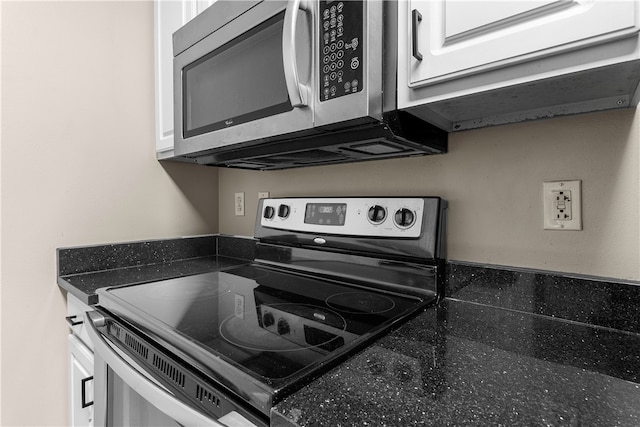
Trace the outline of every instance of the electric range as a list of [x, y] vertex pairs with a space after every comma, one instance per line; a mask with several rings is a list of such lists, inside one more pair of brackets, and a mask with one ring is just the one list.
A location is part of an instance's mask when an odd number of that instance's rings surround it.
[[256, 259], [245, 264], [207, 273], [142, 284], [98, 289], [99, 305], [86, 315], [105, 341], [155, 382], [164, 391], [189, 408], [224, 425], [232, 414], [244, 422], [267, 426], [271, 406], [369, 344], [375, 339], [436, 302], [441, 294], [444, 261], [445, 201], [436, 197], [326, 197], [322, 198], [282, 198], [264, 199], [259, 202], [255, 231]]

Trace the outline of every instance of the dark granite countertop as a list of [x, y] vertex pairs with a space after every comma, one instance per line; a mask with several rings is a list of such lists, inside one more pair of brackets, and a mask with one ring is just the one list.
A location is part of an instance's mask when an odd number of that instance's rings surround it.
[[425, 312], [277, 405], [272, 416], [272, 425], [327, 426], [377, 425], [399, 426], [420, 425], [453, 426], [469, 425], [536, 426], [638, 426], [640, 422], [640, 336], [603, 328], [585, 325], [456, 300], [445, 300], [439, 306]]
[[[560, 275], [549, 273], [449, 262], [447, 266], [446, 299], [391, 332], [345, 362], [278, 403], [272, 412], [272, 426], [432, 425], [439, 426], [640, 426], [640, 283]], [[255, 240], [216, 235], [189, 238], [58, 249], [58, 284], [90, 305], [98, 302], [94, 291], [100, 287], [131, 284], [201, 273], [233, 266], [252, 260], [255, 254]]]
[[95, 292], [99, 288], [136, 284], [168, 279], [213, 271], [248, 262], [222, 256], [210, 256], [162, 263], [156, 264], [122, 268], [111, 270], [94, 272], [65, 276], [61, 276], [58, 281], [60, 287], [72, 293], [82, 301], [90, 305], [98, 302]]
[[205, 236], [138, 242], [123, 243], [58, 249], [58, 285], [90, 306], [99, 302], [95, 290], [105, 287], [136, 284], [214, 271], [248, 262], [254, 258], [255, 244], [253, 239], [240, 238], [228, 236], [211, 235]]
[[390, 333], [344, 363], [277, 404], [272, 413], [272, 426], [350, 426], [354, 425], [395, 426], [423, 425], [446, 426], [640, 426], [640, 336], [637, 332], [640, 288], [637, 283], [614, 283], [554, 275], [449, 264], [447, 293], [450, 297]]

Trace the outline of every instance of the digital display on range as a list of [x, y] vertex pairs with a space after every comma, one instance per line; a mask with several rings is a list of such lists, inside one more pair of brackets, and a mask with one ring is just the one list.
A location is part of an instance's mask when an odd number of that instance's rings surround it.
[[304, 222], [309, 224], [340, 226], [344, 225], [347, 205], [343, 203], [307, 203], [305, 211], [305, 217]]

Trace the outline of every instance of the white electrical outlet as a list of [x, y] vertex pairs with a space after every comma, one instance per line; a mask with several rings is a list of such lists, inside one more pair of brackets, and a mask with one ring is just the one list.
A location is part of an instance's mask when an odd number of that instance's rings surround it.
[[575, 180], [571, 181], [565, 181], [543, 182], [544, 229], [551, 230], [582, 230], [581, 207], [581, 180]]
[[235, 210], [235, 215], [238, 216], [244, 216], [245, 214], [245, 197], [244, 192], [239, 192], [241, 193], [235, 193], [235, 198], [234, 202]]
[[269, 198], [270, 193], [268, 191], [266, 192], [258, 192], [258, 199], [264, 199]]

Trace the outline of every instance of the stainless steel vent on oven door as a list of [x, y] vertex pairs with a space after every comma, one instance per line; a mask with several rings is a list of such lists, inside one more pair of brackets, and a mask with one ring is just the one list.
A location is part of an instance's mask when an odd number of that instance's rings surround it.
[[[224, 411], [223, 405], [224, 401], [221, 395], [187, 370], [163, 355], [156, 349], [144, 343], [132, 334], [105, 320], [98, 312], [88, 312], [85, 316], [88, 326], [88, 332], [94, 347], [94, 378], [95, 426], [118, 426], [122, 425], [139, 426], [224, 426], [237, 421], [249, 427], [255, 425], [235, 411]], [[157, 378], [161, 378], [174, 384], [193, 400], [202, 406], [202, 412], [184, 403], [165, 387]], [[142, 367], [117, 347], [116, 341], [123, 345], [147, 363]], [[105, 328], [105, 333], [100, 333], [99, 328]], [[207, 414], [218, 414], [215, 419]], [[149, 372], [154, 373], [156, 377], [151, 376]]]

